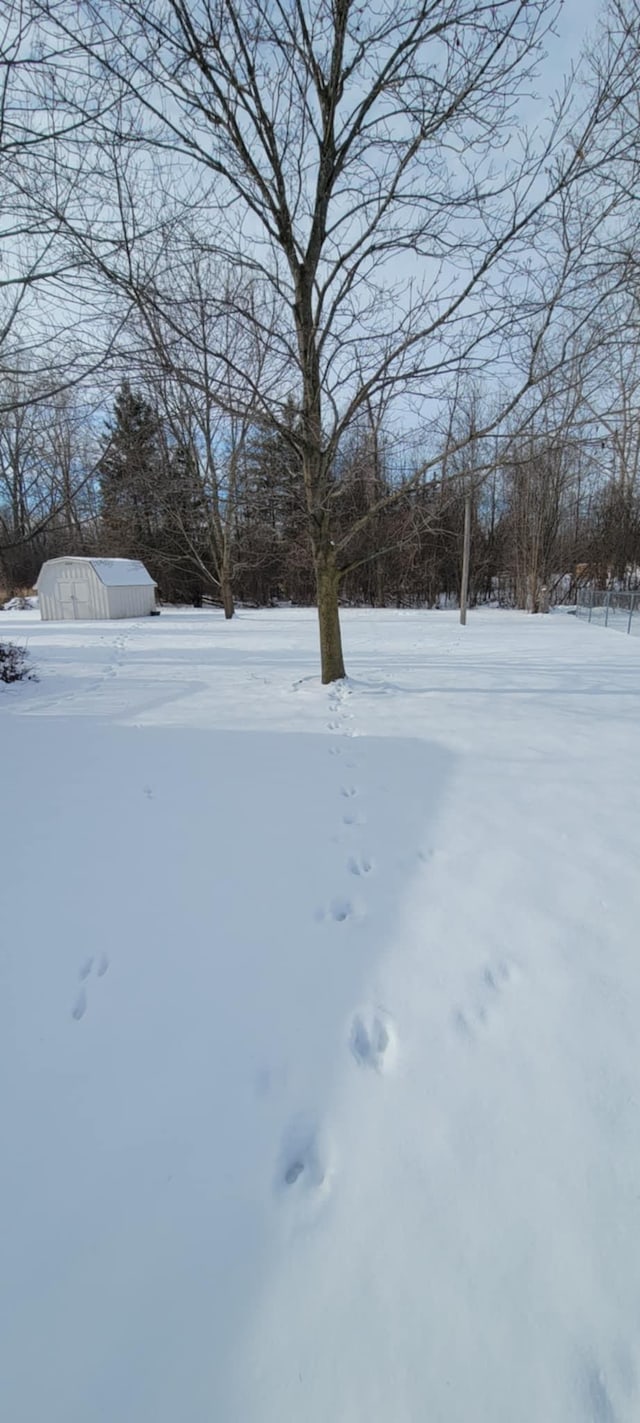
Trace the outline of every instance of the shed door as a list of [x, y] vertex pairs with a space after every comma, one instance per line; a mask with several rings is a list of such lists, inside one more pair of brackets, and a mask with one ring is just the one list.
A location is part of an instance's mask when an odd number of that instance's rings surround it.
[[77, 619], [90, 618], [89, 593], [89, 586], [87, 581], [66, 581], [61, 584], [60, 595], [64, 611], [66, 617]]

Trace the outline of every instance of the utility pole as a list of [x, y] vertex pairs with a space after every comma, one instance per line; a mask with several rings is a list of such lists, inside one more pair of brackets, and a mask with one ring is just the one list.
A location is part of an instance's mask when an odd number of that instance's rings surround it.
[[463, 558], [460, 606], [460, 625], [466, 625], [470, 563], [471, 519], [471, 512], [472, 504], [471, 495], [467, 494], [465, 498]]

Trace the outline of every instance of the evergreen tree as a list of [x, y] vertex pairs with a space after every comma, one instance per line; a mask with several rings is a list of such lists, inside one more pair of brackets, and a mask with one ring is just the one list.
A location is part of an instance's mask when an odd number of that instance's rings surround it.
[[114, 416], [107, 429], [108, 438], [99, 473], [101, 512], [104, 539], [109, 551], [115, 555], [129, 557], [145, 557], [156, 544], [163, 520], [163, 502], [166, 462], [162, 425], [156, 412], [145, 398], [132, 390], [130, 383], [124, 380], [114, 402]]

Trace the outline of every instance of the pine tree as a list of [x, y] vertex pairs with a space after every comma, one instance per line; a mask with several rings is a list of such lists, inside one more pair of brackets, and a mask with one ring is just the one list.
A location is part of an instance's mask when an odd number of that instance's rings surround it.
[[103, 534], [108, 551], [118, 556], [144, 557], [156, 544], [163, 517], [163, 487], [166, 463], [162, 426], [154, 409], [144, 397], [133, 391], [129, 382], [124, 380], [115, 399], [113, 419], [107, 428], [107, 443], [99, 473]]

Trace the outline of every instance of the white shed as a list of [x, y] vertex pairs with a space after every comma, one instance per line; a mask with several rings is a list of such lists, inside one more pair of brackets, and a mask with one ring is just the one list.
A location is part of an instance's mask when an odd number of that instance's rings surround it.
[[138, 617], [151, 614], [156, 608], [155, 583], [141, 561], [117, 558], [62, 557], [44, 562], [36, 583], [42, 620], [109, 619]]

